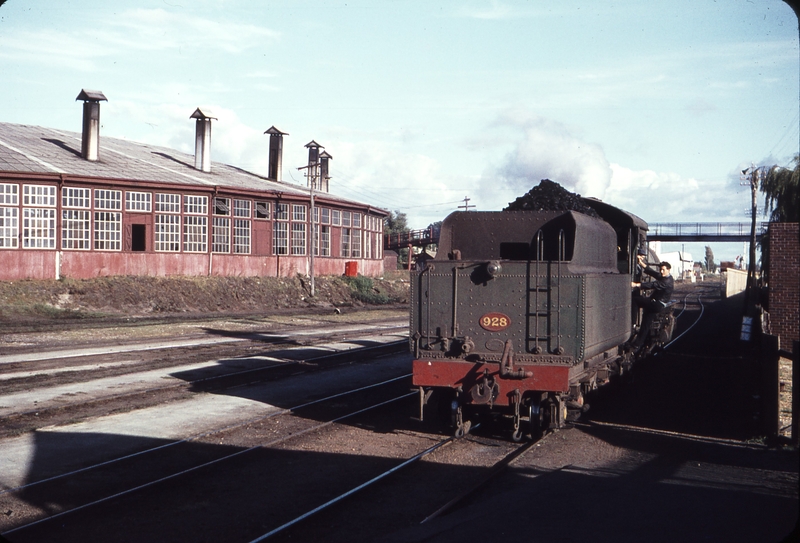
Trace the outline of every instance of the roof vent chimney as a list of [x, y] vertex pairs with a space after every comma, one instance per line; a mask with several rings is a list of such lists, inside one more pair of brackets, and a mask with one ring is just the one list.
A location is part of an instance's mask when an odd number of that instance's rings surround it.
[[318, 190], [320, 186], [319, 181], [320, 170], [319, 153], [320, 148], [324, 149], [325, 148], [313, 140], [304, 146], [309, 149], [308, 166], [308, 174], [309, 186], [314, 190]]
[[210, 147], [211, 143], [211, 120], [216, 118], [211, 116], [211, 112], [207, 110], [203, 111], [198, 107], [190, 117], [197, 119], [196, 124], [195, 153], [195, 169], [207, 172], [211, 172], [211, 151]]
[[99, 158], [99, 144], [100, 110], [99, 101], [108, 101], [101, 91], [82, 89], [75, 101], [84, 100], [83, 109], [82, 144], [81, 154], [84, 159], [90, 161], [97, 161]]
[[268, 178], [278, 181], [282, 181], [282, 160], [283, 138], [284, 135], [290, 135], [287, 133], [283, 133], [272, 125], [264, 134], [270, 134], [269, 153]]
[[319, 156], [320, 164], [320, 174], [319, 189], [325, 192], [329, 192], [329, 161], [333, 158], [327, 151], [323, 151]]

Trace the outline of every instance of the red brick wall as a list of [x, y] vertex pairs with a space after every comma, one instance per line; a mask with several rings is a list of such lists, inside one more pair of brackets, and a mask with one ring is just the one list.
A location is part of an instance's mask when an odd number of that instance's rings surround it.
[[798, 223], [769, 223], [769, 300], [771, 331], [775, 335], [780, 336], [782, 349], [792, 350], [792, 340], [800, 340], [800, 235]]

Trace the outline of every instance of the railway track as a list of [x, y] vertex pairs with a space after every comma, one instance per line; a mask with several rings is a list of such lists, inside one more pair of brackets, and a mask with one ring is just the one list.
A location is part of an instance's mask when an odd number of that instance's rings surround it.
[[[331, 425], [412, 396], [412, 392], [395, 395], [400, 381], [409, 379], [410, 373], [389, 380], [346, 391], [289, 408], [276, 410], [262, 417], [245, 421], [126, 455], [111, 458], [44, 479], [0, 491], [0, 500], [4, 508], [15, 507], [14, 498], [25, 495], [28, 500], [33, 492], [39, 493], [55, 503], [73, 504], [36, 519], [17, 519], [23, 523], [3, 532], [4, 536], [18, 534], [24, 541], [36, 526], [49, 533], [45, 524], [63, 522], [65, 518], [159, 485], [178, 484], [177, 479], [193, 475], [200, 477], [209, 476], [207, 472], [212, 469], [224, 471], [229, 463], [241, 456], [278, 446], [291, 439], [297, 439], [323, 430]], [[230, 442], [237, 432], [246, 432], [256, 426], [262, 426], [268, 421], [275, 427], [266, 440], [257, 438], [248, 446], [237, 445], [232, 452], [223, 448], [210, 459], [201, 454], [186, 454], [188, 444], [223, 442], [226, 438]], [[107, 480], [113, 469], [113, 484], [106, 483], [90, 495], [86, 492], [80, 501], [75, 495], [75, 487], [86, 487], [99, 478]], [[353, 409], [351, 404], [331, 408], [331, 404], [345, 397], [360, 394], [366, 396], [356, 403], [363, 404], [369, 399], [368, 405]], [[338, 412], [335, 417], [315, 421], [315, 415], [310, 416], [305, 412], [325, 406], [327, 412]], [[146, 466], [154, 464], [171, 466], [154, 479], [140, 475], [149, 471]], [[377, 389], [388, 389], [392, 394], [379, 393], [380, 401], [373, 401]], [[241, 441], [254, 440], [253, 436], [240, 436], [233, 438]]]
[[[577, 480], [596, 468], [599, 477], [630, 472], [625, 462], [616, 468], [602, 459], [634, 459], [646, 452], [618, 454], [610, 441], [592, 438], [653, 420], [651, 413], [666, 413], [662, 405], [674, 407], [675, 387], [661, 398], [655, 394], [664, 389], [657, 363], [645, 363], [636, 385], [617, 395], [620, 409], [607, 408], [593, 425], [547, 435], [542, 441], [521, 446], [496, 437], [487, 424], [455, 441], [433, 421], [415, 421], [416, 393], [409, 390], [407, 355], [334, 361], [314, 360], [307, 354], [314, 344], [299, 345], [287, 337], [287, 344], [306, 354], [266, 369], [274, 361], [260, 360], [264, 368], [233, 368], [239, 361], [219, 365], [220, 375], [183, 374], [181, 393], [165, 403], [139, 404], [129, 411], [90, 417], [76, 424], [44, 427], [0, 440], [0, 457], [11, 458], [9, 452], [27, 442], [34, 452], [15, 483], [0, 474], [0, 532], [13, 543], [29, 541], [135, 541], [152, 540], [207, 541], [422, 541], [420, 527], [442, 536], [456, 518], [475, 518], [475, 505], [491, 495], [492, 520], [520, 518], [519, 497], [506, 496], [499, 480], [533, 481], [541, 495], [553, 496], [577, 483], [589, 495], [613, 480], [603, 479]], [[674, 342], [657, 355], [672, 359], [691, 344], [690, 326], [703, 327], [705, 296], [685, 296]], [[632, 412], [629, 401], [639, 401], [640, 389], [652, 411]], [[541, 505], [563, 515], [563, 506], [549, 501]], [[658, 439], [675, 439], [666, 424]], [[773, 486], [782, 488], [783, 475], [777, 473]], [[342, 338], [328, 336], [325, 343], [338, 343]], [[707, 462], [713, 464], [716, 452], [710, 451]], [[487, 539], [484, 523], [481, 539]]]
[[255, 381], [279, 379], [291, 373], [316, 371], [341, 363], [349, 363], [383, 352], [402, 351], [405, 328], [389, 323], [362, 324], [362, 338], [349, 342], [343, 339], [345, 333], [352, 335], [353, 327], [312, 331], [295, 336], [281, 335], [279, 340], [265, 345], [261, 340], [250, 339], [196, 346], [197, 338], [153, 345], [150, 341], [98, 348], [77, 349], [0, 356], [0, 436], [17, 434], [48, 425], [61, 424], [109, 412], [134, 409], [187, 398], [197, 392], [213, 392]]
[[[198, 401], [172, 396], [169, 402], [139, 403], [137, 395], [147, 396], [147, 391], [117, 393], [117, 400], [134, 404], [129, 411], [76, 421], [75, 414], [94, 404], [110, 405], [107, 399], [71, 398], [67, 405], [39, 409], [39, 416], [19, 410], [1, 420], [4, 427], [21, 415], [47, 418], [47, 412], [73, 413], [64, 426], [37, 426], [38, 430], [2, 440], [6, 452], [31, 439], [36, 443], [28, 471], [21, 472], [16, 485], [7, 477], [0, 492], [0, 532], [12, 542], [57, 539], [61, 541], [162, 539], [175, 531], [197, 530], [205, 514], [189, 505], [210, 486], [216, 489], [205, 501], [222, 508], [243, 527], [241, 537], [220, 536], [213, 539], [247, 541], [285, 522], [302, 506], [317, 507], [322, 499], [372, 478], [387, 465], [396, 466], [431, 446], [431, 441], [448, 441], [409, 419], [417, 392], [411, 391], [406, 359], [385, 353], [408, 344], [394, 341], [378, 347], [339, 353], [322, 358], [304, 357], [257, 368], [237, 369], [161, 386], [162, 392], [150, 390], [151, 395], [164, 398], [163, 390], [176, 390], [208, 401], [217, 397], [280, 400], [263, 403], [258, 411], [228, 424], [215, 423], [201, 431], [171, 438], [165, 434], [141, 432], [139, 425], [126, 429], [135, 419], [153, 419], [153, 413], [174, 410], [172, 417], [179, 419], [183, 404]], [[510, 444], [471, 436], [456, 448], [458, 462], [473, 462], [470, 449], [484, 449], [485, 463]], [[453, 496], [442, 494], [437, 505], [415, 511], [416, 523]], [[315, 393], [327, 389], [320, 384], [336, 378], [340, 391], [333, 394]], [[268, 518], [248, 527], [245, 518], [266, 514]], [[185, 517], [172, 511], [175, 503], [188, 504]], [[267, 484], [273, 497], [257, 499], [265, 488], [253, 480]], [[213, 530], [230, 530], [231, 521], [227, 518]], [[312, 496], [295, 487], [311, 486], [317, 490]], [[445, 453], [431, 464], [450, 463]], [[141, 516], [162, 519], [140, 525]], [[85, 371], [86, 383], [92, 382], [93, 371]], [[202, 540], [205, 532], [202, 528], [192, 540]], [[425, 484], [431, 478], [424, 474], [417, 484]], [[370, 384], [355, 383], [358, 378]]]

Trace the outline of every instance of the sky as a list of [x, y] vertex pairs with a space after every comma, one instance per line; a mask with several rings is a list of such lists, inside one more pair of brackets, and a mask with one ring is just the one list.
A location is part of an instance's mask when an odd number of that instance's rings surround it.
[[[797, 16], [780, 0], [465, 1], [141, 0], [0, 0], [0, 121], [75, 131], [81, 131], [82, 102], [74, 100], [82, 89], [101, 90], [109, 100], [101, 104], [101, 134], [194, 153], [194, 109], [213, 112], [211, 158], [266, 176], [269, 136], [263, 132], [273, 126], [289, 134], [284, 140], [283, 181], [306, 185], [301, 167], [309, 162], [305, 143], [315, 140], [331, 155], [331, 193], [406, 214], [410, 228], [423, 228], [468, 204], [470, 210], [497, 211], [547, 178], [580, 195], [594, 197], [638, 215], [648, 222], [749, 222], [750, 188], [742, 184], [741, 171], [752, 165], [790, 167], [800, 145], [800, 58]], [[747, 250], [740, 244], [711, 244], [717, 259], [730, 260]], [[703, 257], [703, 243], [686, 247], [699, 262]]]

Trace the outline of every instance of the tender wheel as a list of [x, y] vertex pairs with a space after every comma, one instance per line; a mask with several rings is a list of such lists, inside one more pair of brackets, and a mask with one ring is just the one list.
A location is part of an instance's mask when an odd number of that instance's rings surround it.
[[543, 419], [543, 412], [541, 408], [540, 402], [532, 398], [529, 401], [528, 407], [529, 425], [529, 429], [531, 437], [534, 440], [539, 439], [542, 435], [544, 430]]

